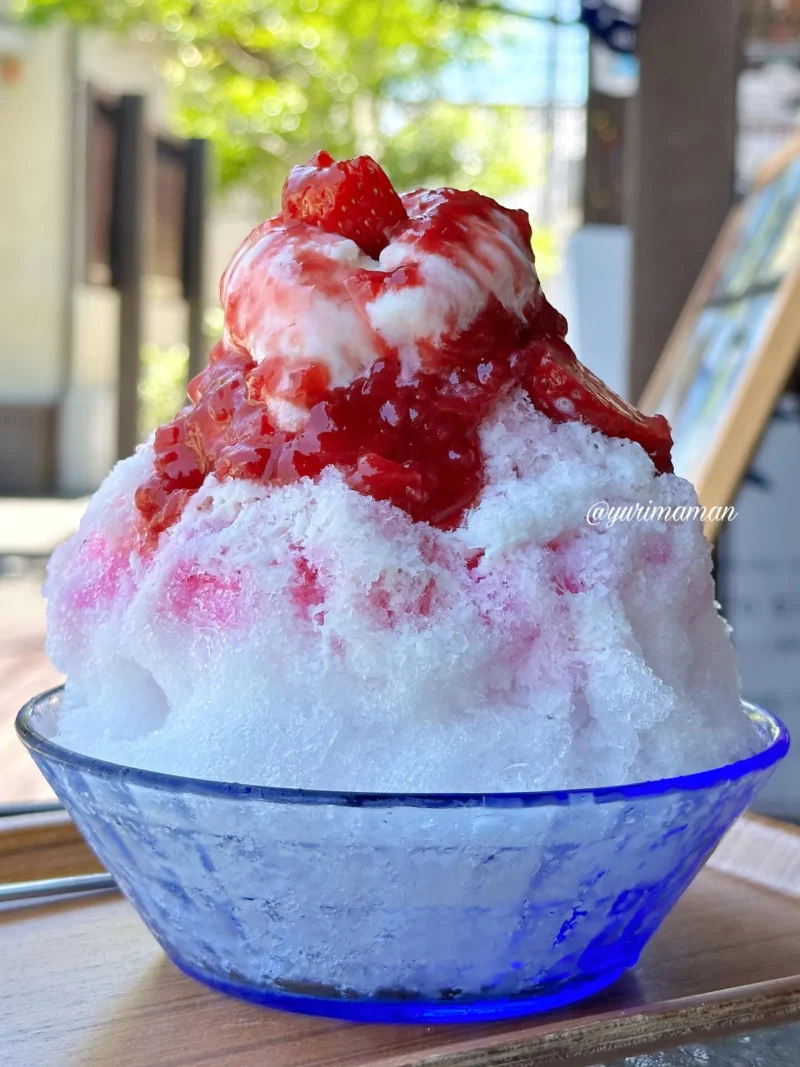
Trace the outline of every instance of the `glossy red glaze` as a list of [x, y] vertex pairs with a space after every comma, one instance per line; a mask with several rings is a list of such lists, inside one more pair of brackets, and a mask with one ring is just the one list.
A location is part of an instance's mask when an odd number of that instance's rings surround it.
[[556, 422], [580, 421], [613, 438], [626, 438], [640, 444], [648, 453], [659, 473], [671, 473], [673, 469], [671, 458], [672, 438], [668, 422], [662, 415], [646, 416], [609, 389], [600, 379], [578, 361], [573, 351], [563, 339], [534, 339], [529, 346], [527, 369], [522, 379], [536, 407]]
[[[647, 449], [659, 471], [671, 470], [669, 429], [663, 417], [646, 418], [619, 398], [578, 362], [565, 340], [566, 322], [538, 293], [520, 317], [491, 296], [471, 326], [427, 343], [419, 371], [405, 378], [397, 354], [384, 344], [385, 356], [347, 386], [331, 388], [327, 367], [315, 363], [293, 370], [274, 358], [256, 365], [244, 348], [223, 339], [213, 350], [209, 366], [189, 384], [190, 405], [156, 433], [154, 475], [136, 492], [136, 504], [154, 537], [174, 522], [208, 474], [284, 484], [337, 465], [355, 490], [401, 507], [414, 519], [442, 527], [453, 526], [477, 497], [483, 484], [483, 461], [478, 436], [478, 427], [510, 384], [525, 387], [534, 405], [555, 420], [578, 419], [610, 436], [631, 438]], [[404, 239], [463, 265], [469, 226], [478, 217], [497, 225], [499, 209], [508, 242], [529, 247], [530, 227], [525, 212], [507, 210], [477, 193], [442, 190], [410, 194], [402, 199], [410, 216], [400, 223]], [[419, 285], [420, 279], [413, 264], [390, 271], [355, 271], [346, 286], [352, 301], [363, 306], [383, 287]], [[297, 431], [279, 427], [268, 408], [278, 390], [306, 413]], [[324, 203], [319, 183], [313, 184], [313, 162], [294, 183], [291, 175], [286, 188]], [[298, 594], [306, 609], [314, 606], [315, 575], [300, 568]], [[317, 260], [297, 267], [320, 272]], [[326, 155], [322, 169], [331, 169]]]

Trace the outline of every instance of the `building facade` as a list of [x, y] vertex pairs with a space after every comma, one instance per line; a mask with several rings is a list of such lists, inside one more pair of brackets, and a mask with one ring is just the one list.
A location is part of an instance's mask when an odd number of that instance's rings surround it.
[[167, 91], [154, 66], [154, 45], [94, 30], [77, 31], [67, 26], [24, 32], [6, 23], [7, 35], [0, 34], [0, 494], [80, 494], [94, 490], [119, 455], [128, 453], [136, 440], [138, 359], [142, 346], [190, 346], [193, 367], [204, 360], [203, 309], [216, 304], [216, 281], [230, 254], [257, 217], [250, 209], [208, 210], [203, 143], [181, 141], [172, 135]]

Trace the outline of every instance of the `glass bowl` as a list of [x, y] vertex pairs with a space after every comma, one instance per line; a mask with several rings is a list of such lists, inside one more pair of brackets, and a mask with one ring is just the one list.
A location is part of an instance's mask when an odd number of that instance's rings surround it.
[[579, 1000], [611, 984], [636, 963], [645, 945], [726, 831], [789, 749], [788, 733], [777, 719], [747, 704], [744, 709], [753, 722], [755, 754], [725, 767], [681, 777], [618, 787], [514, 794], [372, 794], [272, 788], [189, 779], [111, 764], [70, 751], [54, 743], [61, 697], [59, 688], [29, 701], [16, 719], [20, 737], [87, 840], [171, 959], [186, 973], [217, 989], [271, 1007], [364, 1021], [448, 1022], [493, 1019], [541, 1012]]

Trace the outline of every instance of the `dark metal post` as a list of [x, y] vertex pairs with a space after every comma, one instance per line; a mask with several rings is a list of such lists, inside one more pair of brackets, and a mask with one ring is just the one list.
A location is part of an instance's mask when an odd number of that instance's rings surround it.
[[118, 116], [118, 131], [112, 250], [112, 281], [120, 293], [117, 452], [119, 459], [129, 455], [138, 444], [138, 391], [142, 326], [141, 280], [143, 269], [145, 174], [146, 158], [143, 97], [126, 95], [120, 98]]
[[635, 103], [636, 151], [630, 153], [632, 168], [633, 277], [630, 396], [640, 396], [730, 207], [733, 193], [736, 110], [736, 81], [739, 65], [739, 0], [645, 0], [637, 44], [641, 66], [639, 95]]
[[629, 99], [613, 97], [590, 87], [587, 102], [587, 117], [583, 216], [584, 224], [621, 225], [625, 222], [629, 204], [625, 195], [626, 117], [631, 104]]
[[207, 357], [206, 342], [203, 330], [204, 302], [205, 215], [206, 209], [208, 177], [207, 141], [194, 139], [189, 141], [186, 148], [187, 170], [183, 249], [183, 289], [188, 309], [189, 377], [194, 377], [205, 365]]

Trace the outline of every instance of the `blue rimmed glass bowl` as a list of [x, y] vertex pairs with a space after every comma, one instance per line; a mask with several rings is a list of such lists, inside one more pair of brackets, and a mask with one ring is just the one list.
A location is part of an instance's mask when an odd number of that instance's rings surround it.
[[727, 766], [692, 775], [620, 787], [516, 794], [404, 795], [291, 790], [196, 780], [123, 767], [77, 754], [54, 743], [62, 690], [35, 697], [18, 715], [17, 732], [88, 841], [171, 959], [188, 974], [219, 990], [272, 1007], [366, 1021], [446, 1022], [493, 1019], [545, 1011], [586, 997], [610, 984], [636, 963], [645, 945], [720, 839], [789, 749], [788, 733], [777, 719], [747, 704], [743, 709], [753, 722], [753, 755]]

